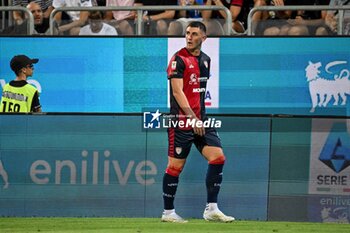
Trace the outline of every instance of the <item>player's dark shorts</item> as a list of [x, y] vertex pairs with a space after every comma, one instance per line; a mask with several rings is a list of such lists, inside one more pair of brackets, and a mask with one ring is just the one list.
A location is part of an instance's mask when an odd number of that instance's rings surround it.
[[194, 133], [193, 130], [182, 130], [174, 128], [168, 128], [168, 139], [169, 145], [168, 152], [168, 156], [183, 159], [187, 158], [191, 148], [192, 144], [194, 143], [199, 152], [202, 152], [204, 146], [213, 146], [222, 148], [221, 141], [215, 129], [213, 128], [205, 128], [205, 135], [201, 137]]

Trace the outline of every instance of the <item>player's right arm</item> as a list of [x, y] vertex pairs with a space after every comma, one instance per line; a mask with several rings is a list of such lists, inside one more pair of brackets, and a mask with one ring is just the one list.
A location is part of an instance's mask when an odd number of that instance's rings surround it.
[[[182, 110], [185, 114], [187, 116], [198, 121], [200, 120], [196, 115], [192, 109], [186, 96], [183, 90], [184, 85], [183, 78], [184, 73], [185, 65], [181, 58], [174, 56], [170, 62], [168, 69], [168, 77], [170, 80], [173, 95], [177, 103]], [[195, 133], [201, 136], [205, 135], [205, 131], [203, 127], [197, 128], [199, 127], [193, 127], [194, 133]]]
[[[199, 120], [196, 115], [191, 108], [188, 101], [186, 96], [183, 91], [183, 79], [176, 78], [172, 78], [171, 80], [171, 84], [173, 95], [176, 100], [176, 101], [185, 114], [191, 118], [192, 119], [196, 119], [197, 122]], [[197, 135], [202, 136], [205, 134], [205, 131], [203, 127], [194, 127], [193, 129], [195, 134], [199, 134]]]

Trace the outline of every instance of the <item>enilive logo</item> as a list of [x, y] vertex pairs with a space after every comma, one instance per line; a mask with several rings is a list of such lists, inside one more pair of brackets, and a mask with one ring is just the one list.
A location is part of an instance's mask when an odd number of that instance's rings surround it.
[[[307, 80], [309, 83], [309, 91], [312, 103], [312, 107], [310, 112], [314, 112], [316, 107], [327, 107], [328, 103], [333, 99], [334, 100], [333, 105], [346, 105], [347, 97], [346, 95], [350, 95], [350, 81], [349, 79], [350, 73], [348, 69], [342, 67], [347, 64], [347, 61], [336, 61], [330, 62], [326, 65], [324, 71], [326, 72], [321, 72], [322, 64], [321, 62], [312, 63], [310, 60], [309, 63], [305, 69]], [[330, 77], [323, 76], [327, 74]]]
[[[30, 178], [24, 177], [16, 173], [12, 175], [18, 179], [29, 180], [35, 184], [42, 185], [48, 185], [52, 184], [59, 185], [63, 184], [65, 185], [69, 184], [73, 185], [77, 184], [82, 185], [97, 185], [101, 184], [106, 185], [115, 184], [116, 182], [120, 185], [126, 185], [130, 183], [134, 185], [135, 181], [141, 185], [153, 185], [158, 171], [156, 164], [150, 160], [140, 160], [142, 161], [128, 160], [122, 156], [120, 160], [115, 159], [110, 150], [104, 150], [102, 154], [98, 151], [89, 152], [88, 150], [81, 150], [81, 157], [74, 156], [69, 159], [55, 159], [45, 160], [41, 159], [33, 161], [25, 174], [29, 174]], [[6, 189], [9, 187], [8, 175], [4, 168], [2, 161], [0, 159], [0, 175], [4, 183], [3, 188]], [[12, 172], [21, 171], [21, 169], [17, 169]]]

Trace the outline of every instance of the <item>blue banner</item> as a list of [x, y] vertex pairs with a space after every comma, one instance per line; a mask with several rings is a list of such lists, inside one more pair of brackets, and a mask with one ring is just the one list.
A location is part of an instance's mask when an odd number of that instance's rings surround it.
[[[141, 112], [142, 108], [167, 108], [167, 85], [166, 68], [168, 64], [168, 38], [10, 38], [2, 37], [0, 41], [0, 84], [3, 85], [15, 77], [9, 66], [9, 60], [16, 54], [24, 54], [41, 59], [35, 67], [34, 83], [40, 86], [43, 111], [48, 112]], [[254, 113], [277, 114], [326, 115], [350, 115], [349, 99], [350, 91], [349, 71], [350, 55], [344, 48], [350, 47], [350, 39], [343, 37], [327, 38], [219, 38], [219, 56], [212, 57], [213, 62], [218, 63], [218, 75], [219, 81], [218, 96], [218, 108], [212, 111], [222, 113]]]
[[48, 112], [123, 112], [124, 108], [124, 89], [123, 85], [124, 81], [123, 58], [123, 39], [115, 39], [101, 38], [97, 39], [83, 38], [0, 38], [0, 81], [1, 85], [14, 79], [15, 75], [10, 68], [10, 61], [13, 56], [20, 54], [24, 54], [32, 58], [38, 58], [39, 62], [34, 67], [34, 76], [28, 80], [38, 88], [41, 93], [41, 102], [43, 111]]
[[[165, 131], [149, 132], [142, 130], [142, 116], [101, 116], [35, 115], [31, 116], [0, 115], [0, 216], [97, 216], [160, 217], [163, 209], [162, 192], [162, 181], [167, 162], [167, 135]], [[267, 220], [268, 171], [269, 161], [269, 120], [249, 118], [223, 118], [223, 124], [240, 129], [232, 132], [219, 130], [227, 160], [225, 167], [219, 201], [222, 210], [241, 219]], [[176, 199], [177, 210], [185, 217], [201, 218], [206, 204], [206, 194], [205, 181], [207, 162], [193, 147], [182, 175]]]

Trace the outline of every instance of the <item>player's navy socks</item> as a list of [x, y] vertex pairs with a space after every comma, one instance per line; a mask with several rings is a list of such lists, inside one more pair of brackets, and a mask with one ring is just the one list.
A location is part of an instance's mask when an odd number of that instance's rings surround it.
[[222, 173], [224, 164], [209, 164], [208, 167], [206, 179], [207, 195], [207, 203], [217, 203], [217, 199], [221, 184], [222, 180]]
[[166, 173], [165, 174], [163, 178], [163, 193], [164, 209], [167, 210], [174, 209], [174, 200], [178, 184], [179, 178], [179, 177], [172, 176]]

